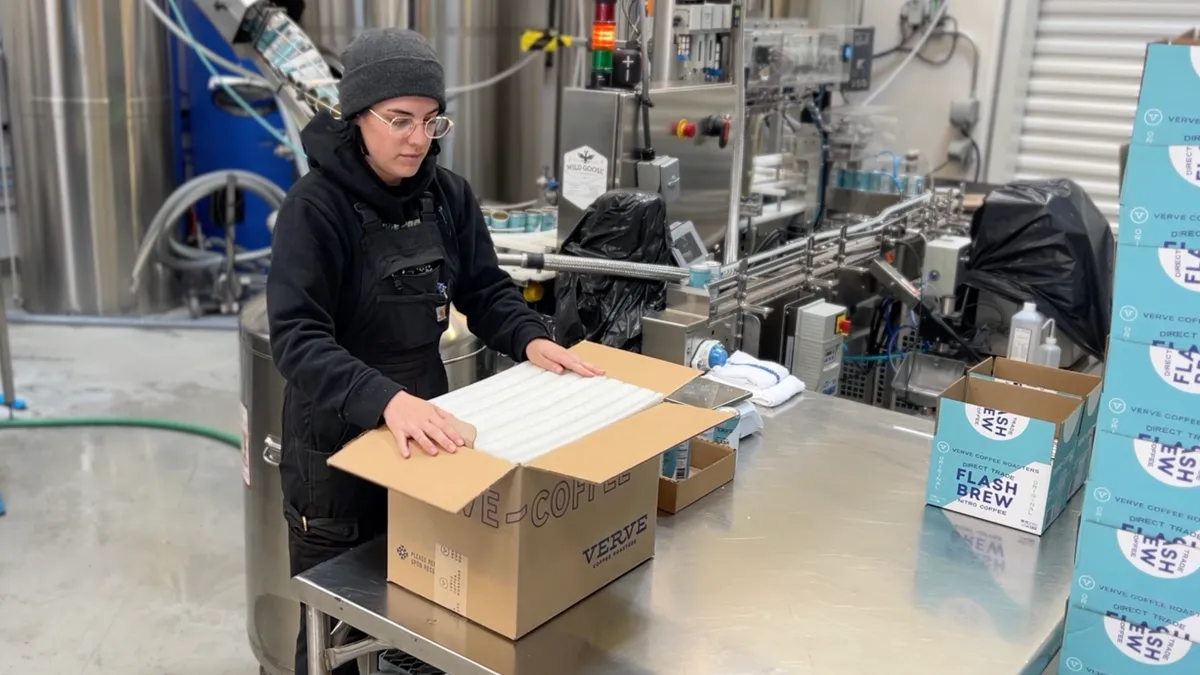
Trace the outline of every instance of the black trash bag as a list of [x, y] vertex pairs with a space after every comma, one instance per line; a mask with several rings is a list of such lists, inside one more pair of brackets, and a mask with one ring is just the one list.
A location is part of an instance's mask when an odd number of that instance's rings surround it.
[[[559, 272], [556, 281], [556, 302], [555, 335], [558, 343], [567, 346], [586, 340], [629, 351], [641, 352], [642, 316], [665, 307], [666, 283], [610, 276]], [[665, 205], [660, 195], [632, 190], [615, 190], [604, 194], [593, 203], [566, 238], [558, 252], [576, 257], [655, 264], [672, 264]]]
[[1042, 314], [1055, 320], [1056, 332], [1064, 334], [1092, 355], [1103, 358], [1110, 326], [1115, 245], [1109, 223], [1081, 187], [1068, 179], [1011, 182], [991, 192], [973, 218], [971, 228], [972, 244], [963, 283], [973, 288], [994, 293], [1016, 303], [1034, 301]]

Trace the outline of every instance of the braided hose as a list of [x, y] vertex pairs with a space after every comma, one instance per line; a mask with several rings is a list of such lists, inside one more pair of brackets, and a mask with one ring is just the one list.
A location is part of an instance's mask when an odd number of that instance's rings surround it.
[[671, 266], [587, 258], [557, 254], [498, 254], [498, 261], [502, 265], [559, 272], [568, 272], [594, 274], [660, 281], [680, 281], [688, 276], [688, 270]]

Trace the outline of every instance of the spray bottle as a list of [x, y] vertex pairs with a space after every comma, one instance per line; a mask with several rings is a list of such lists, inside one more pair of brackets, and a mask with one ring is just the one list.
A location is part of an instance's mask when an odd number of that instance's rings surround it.
[[1042, 342], [1042, 331], [1046, 318], [1037, 311], [1035, 302], [1025, 302], [1022, 309], [1013, 316], [1011, 320], [1007, 356], [1011, 360], [1036, 363], [1038, 359], [1037, 351]]

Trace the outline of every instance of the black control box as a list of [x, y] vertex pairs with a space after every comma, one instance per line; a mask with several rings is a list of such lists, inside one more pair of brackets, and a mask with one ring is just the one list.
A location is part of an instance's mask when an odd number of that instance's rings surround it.
[[849, 80], [841, 86], [843, 91], [868, 91], [871, 86], [871, 73], [872, 69], [875, 31], [874, 27], [864, 27], [851, 28], [849, 39], [844, 48], [843, 58], [849, 63]]

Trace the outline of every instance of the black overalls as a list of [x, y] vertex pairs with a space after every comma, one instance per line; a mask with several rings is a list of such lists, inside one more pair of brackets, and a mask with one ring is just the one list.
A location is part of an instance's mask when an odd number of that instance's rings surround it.
[[[439, 352], [439, 340], [447, 326], [453, 276], [432, 195], [426, 192], [420, 199], [420, 216], [401, 223], [386, 223], [365, 203], [354, 204], [362, 231], [361, 307], [338, 340], [359, 358], [405, 388], [411, 395], [427, 400], [448, 392], [447, 376]], [[385, 489], [327, 465], [328, 457], [365, 430], [342, 421], [333, 407], [308, 400], [298, 389], [289, 385], [285, 390], [283, 421], [283, 457], [280, 467], [285, 517], [288, 523], [291, 572], [293, 576], [385, 533], [387, 505]], [[295, 668], [297, 675], [307, 675], [304, 618], [302, 613]], [[353, 663], [334, 672], [357, 672]]]

